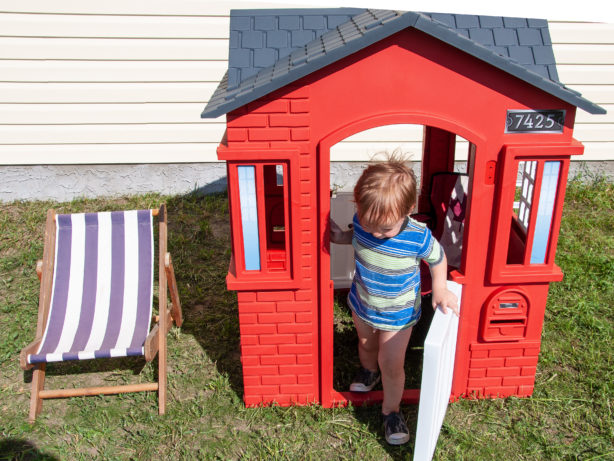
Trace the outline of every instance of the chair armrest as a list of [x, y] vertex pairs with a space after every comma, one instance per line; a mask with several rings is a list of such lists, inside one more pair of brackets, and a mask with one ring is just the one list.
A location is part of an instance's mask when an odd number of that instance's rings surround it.
[[43, 266], [43, 262], [42, 260], [38, 260], [36, 266], [36, 272], [40, 282], [41, 281], [42, 281]]
[[32, 342], [21, 350], [20, 355], [20, 365], [22, 369], [26, 370], [31, 369], [35, 365], [27, 363], [27, 356], [35, 352], [39, 347], [43, 337], [39, 337]]
[[154, 358], [158, 351], [158, 337], [159, 323], [156, 323], [149, 333], [145, 341], [144, 346], [144, 353], [146, 362], [150, 361]]
[[[154, 318], [155, 324], [149, 333], [145, 340], [144, 345], [144, 353], [146, 362], [151, 361], [156, 355], [159, 349], [159, 332], [160, 326], [159, 317], [157, 314]], [[169, 331], [172, 324], [172, 320], [170, 310], [168, 310], [166, 320], [167, 318], [167, 324], [164, 333], [165, 335]]]

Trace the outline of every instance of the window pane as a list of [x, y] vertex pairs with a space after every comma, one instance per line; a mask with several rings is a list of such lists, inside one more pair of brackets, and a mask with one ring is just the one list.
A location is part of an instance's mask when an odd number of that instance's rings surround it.
[[[536, 161], [529, 162], [521, 162], [519, 165], [519, 171], [523, 171], [520, 179], [521, 183], [521, 187], [519, 199], [520, 209], [519, 208], [518, 218], [526, 235], [528, 227], [535, 181], [536, 173]], [[524, 169], [520, 165], [524, 163]]]
[[242, 227], [244, 252], [245, 258], [245, 266], [246, 270], [260, 270], [259, 234], [258, 229], [258, 216], [255, 177], [255, 166], [238, 166], [239, 191]]
[[281, 188], [284, 184], [284, 170], [283, 165], [277, 165], [275, 166], [276, 170], [276, 185]]
[[288, 267], [286, 243], [288, 239], [287, 233], [286, 210], [287, 191], [285, 191], [284, 180], [286, 166], [283, 164], [275, 164], [273, 165], [264, 165], [263, 169], [265, 196], [265, 209], [266, 246], [267, 268], [270, 271], [285, 271]]
[[507, 261], [507, 264], [523, 264], [525, 260], [528, 230], [530, 225], [531, 208], [533, 203], [534, 188], [537, 169], [537, 161], [522, 161], [518, 163], [516, 188], [515, 197], [513, 205]]
[[554, 161], [548, 161], [544, 163], [544, 168], [536, 222], [530, 261], [532, 263], [544, 263], [545, 261], [551, 226], [554, 207], [558, 185], [560, 162]]

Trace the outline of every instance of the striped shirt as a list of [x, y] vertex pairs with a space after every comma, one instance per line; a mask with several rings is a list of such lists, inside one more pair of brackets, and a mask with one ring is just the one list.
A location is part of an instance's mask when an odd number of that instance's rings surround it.
[[397, 236], [389, 238], [379, 239], [363, 229], [355, 215], [353, 221], [354, 228], [353, 243], [355, 258], [355, 273], [348, 299], [349, 305], [359, 318], [375, 329], [393, 331], [411, 327], [419, 320], [421, 312], [420, 275], [420, 259], [431, 265], [436, 265], [443, 261], [443, 250], [426, 225], [408, 217]]

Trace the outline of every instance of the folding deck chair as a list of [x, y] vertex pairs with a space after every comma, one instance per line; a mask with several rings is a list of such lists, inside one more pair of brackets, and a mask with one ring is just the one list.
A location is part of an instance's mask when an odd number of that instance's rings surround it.
[[[51, 209], [47, 214], [43, 260], [37, 264], [37, 272], [41, 282], [36, 339], [20, 352], [20, 365], [24, 370], [34, 368], [33, 374], [29, 419], [32, 423], [41, 410], [43, 399], [144, 391], [158, 391], [159, 414], [165, 413], [166, 397], [166, 336], [173, 321], [180, 327], [182, 323], [182, 315], [171, 258], [167, 250], [167, 222], [166, 207], [162, 204], [161, 209], [58, 215]], [[46, 363], [51, 362], [133, 356], [144, 356], [148, 363], [159, 352], [158, 381], [140, 384], [69, 389], [44, 390]], [[153, 219], [157, 215], [159, 223], [159, 313], [151, 330], [153, 296], [154, 256]], [[167, 294], [170, 290], [171, 308], [167, 308]]]

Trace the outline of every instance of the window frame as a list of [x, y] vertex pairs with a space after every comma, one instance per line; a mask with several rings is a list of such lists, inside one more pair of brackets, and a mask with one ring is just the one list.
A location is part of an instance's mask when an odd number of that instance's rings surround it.
[[[227, 161], [227, 171], [232, 250], [231, 259], [227, 280], [227, 288], [233, 290], [276, 289], [291, 289], [300, 287], [300, 243], [298, 238], [300, 193], [299, 182], [299, 150], [279, 149], [238, 149], [218, 148], [218, 159]], [[264, 166], [284, 164], [284, 212], [287, 229], [285, 238], [286, 270], [269, 270], [267, 264], [267, 239], [264, 185]], [[260, 270], [246, 270], [238, 173], [239, 166], [251, 166], [255, 167], [256, 196], [258, 211], [258, 222]]]
[[[495, 199], [493, 234], [491, 239], [489, 279], [491, 283], [523, 283], [560, 281], [563, 276], [562, 270], [555, 264], [555, 258], [569, 168], [570, 156], [582, 154], [584, 145], [573, 139], [570, 143], [561, 144], [507, 145], [503, 147], [501, 156], [503, 164], [498, 181], [498, 193]], [[536, 162], [536, 174], [525, 247], [522, 263], [508, 263], [508, 252], [514, 212], [513, 207], [515, 196], [519, 162]], [[535, 232], [545, 164], [550, 161], [560, 162], [558, 178], [545, 254], [544, 263], [531, 263], [531, 255], [535, 240]]]

